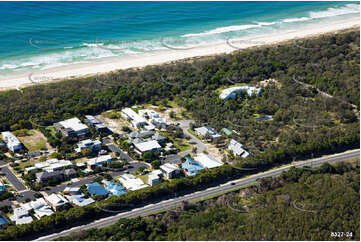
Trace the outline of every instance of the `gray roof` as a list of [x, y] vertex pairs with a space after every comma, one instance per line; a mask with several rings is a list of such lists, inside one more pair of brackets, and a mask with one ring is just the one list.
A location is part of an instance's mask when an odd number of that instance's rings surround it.
[[78, 173], [72, 168], [66, 170], [65, 169], [64, 174], [69, 176], [70, 175], [74, 175]]
[[167, 139], [166, 138], [160, 134], [157, 133], [152, 136], [152, 140], [156, 140], [159, 141]]
[[141, 138], [149, 136], [152, 136], [154, 133], [154, 131], [143, 131], [141, 132], [135, 131], [132, 132], [127, 135], [131, 138]]
[[60, 176], [64, 174], [63, 171], [58, 171], [50, 172], [44, 171], [46, 172], [42, 172], [36, 173], [37, 180], [38, 179], [44, 179], [49, 178], [56, 177]]

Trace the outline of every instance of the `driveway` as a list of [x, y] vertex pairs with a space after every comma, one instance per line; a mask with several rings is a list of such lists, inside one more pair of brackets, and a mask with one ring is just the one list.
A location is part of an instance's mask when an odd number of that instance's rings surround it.
[[20, 203], [25, 202], [25, 200], [29, 199], [31, 200], [35, 199], [35, 198], [34, 194], [38, 192], [32, 191], [23, 191], [25, 192], [21, 192], [20, 195], [21, 196], [17, 196], [16, 201]]
[[[72, 187], [79, 187], [83, 185], [92, 183], [96, 176], [92, 176], [92, 177], [85, 178], [79, 181], [75, 182], [74, 182], [70, 185], [69, 186]], [[66, 184], [59, 185], [55, 187], [48, 187], [50, 188], [49, 190], [45, 190], [45, 193], [49, 195], [53, 193], [63, 192], [64, 190], [68, 185], [67, 186], [67, 182]], [[72, 181], [68, 181], [68, 183], [70, 182]]]
[[195, 136], [189, 132], [188, 131], [187, 129], [190, 128], [190, 123], [195, 121], [191, 120], [180, 120], [179, 123], [180, 123], [179, 127], [183, 130], [184, 134], [192, 138], [191, 139], [187, 141], [197, 148], [197, 153], [201, 153], [206, 150], [207, 150], [207, 146], [199, 139]]
[[181, 163], [181, 158], [188, 155], [192, 153], [191, 151], [182, 151], [177, 154], [173, 154], [169, 155], [165, 158], [163, 163], [170, 163], [177, 164]]

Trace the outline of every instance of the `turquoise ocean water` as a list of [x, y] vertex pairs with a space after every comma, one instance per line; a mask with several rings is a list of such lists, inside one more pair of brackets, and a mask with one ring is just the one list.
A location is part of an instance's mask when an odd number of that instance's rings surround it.
[[85, 63], [100, 60], [105, 57], [133, 55], [148, 53], [153, 53], [164, 50], [169, 46], [176, 48], [183, 48], [219, 42], [229, 38], [236, 38], [271, 33], [284, 29], [295, 30], [307, 24], [326, 24], [336, 21], [354, 17], [360, 15], [359, 2], [0, 2], [0, 15], [2, 19], [0, 23], [0, 75], [14, 74], [33, 69], [44, 69], [76, 63]]

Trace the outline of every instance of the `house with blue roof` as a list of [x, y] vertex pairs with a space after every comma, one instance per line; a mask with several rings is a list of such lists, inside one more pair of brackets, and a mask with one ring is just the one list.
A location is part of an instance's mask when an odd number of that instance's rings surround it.
[[204, 169], [201, 165], [197, 163], [192, 159], [189, 157], [185, 157], [186, 161], [182, 163], [182, 168], [187, 176], [192, 176], [198, 174], [198, 171]]
[[96, 195], [100, 196], [107, 195], [108, 193], [108, 191], [102, 186], [97, 182], [92, 183], [87, 185], [88, 192], [92, 195]]
[[0, 180], [0, 194], [4, 191], [6, 190], [6, 184], [3, 184]]
[[105, 189], [113, 195], [118, 196], [119, 196], [126, 193], [125, 187], [124, 189], [120, 184], [119, 184], [115, 182], [112, 180], [110, 181], [108, 181], [104, 182], [105, 188]]
[[0, 215], [0, 229], [6, 227], [9, 223], [9, 222], [1, 213]]

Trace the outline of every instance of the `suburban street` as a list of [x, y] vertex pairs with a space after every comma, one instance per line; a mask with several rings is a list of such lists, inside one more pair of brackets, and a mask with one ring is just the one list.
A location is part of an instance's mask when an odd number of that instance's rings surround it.
[[1, 166], [1, 172], [4, 173], [9, 182], [13, 185], [18, 192], [19, 192], [23, 191], [27, 189], [23, 183], [19, 180], [7, 166], [3, 166], [2, 168]]
[[125, 153], [118, 147], [112, 143], [108, 145], [108, 147], [112, 152], [120, 154], [119, 155], [120, 159], [122, 159], [128, 162], [132, 162], [134, 160]]
[[279, 176], [282, 172], [287, 170], [294, 166], [296, 167], [311, 166], [319, 166], [324, 163], [328, 163], [344, 161], [353, 158], [359, 158], [360, 154], [360, 150], [358, 149], [336, 154], [310, 160], [297, 162], [277, 168], [271, 170], [228, 182], [214, 187], [211, 187], [205, 190], [192, 193], [183, 196], [179, 196], [172, 199], [165, 200], [158, 203], [152, 204], [139, 208], [138, 208], [109, 217], [98, 220], [88, 224], [72, 228], [64, 231], [39, 238], [36, 240], [51, 240], [61, 236], [66, 236], [72, 233], [87, 229], [104, 227], [116, 223], [121, 218], [132, 218], [140, 216], [144, 216], [148, 214], [173, 207], [179, 205], [184, 201], [195, 201], [208, 196], [230, 191], [236, 188], [255, 183], [258, 179], [266, 177], [274, 177]]

